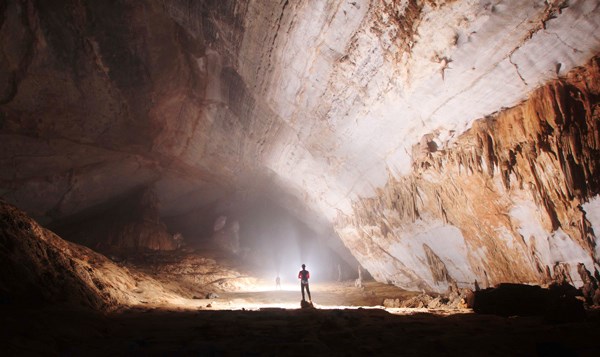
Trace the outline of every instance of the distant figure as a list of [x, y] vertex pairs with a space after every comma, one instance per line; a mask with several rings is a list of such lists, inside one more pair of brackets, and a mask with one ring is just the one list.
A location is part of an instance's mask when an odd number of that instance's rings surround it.
[[355, 287], [360, 288], [362, 288], [363, 287], [362, 282], [362, 272], [361, 267], [362, 266], [358, 265], [358, 277], [355, 281]]
[[280, 278], [278, 274], [275, 281], [276, 281], [276, 289], [282, 290], [281, 289]]
[[305, 264], [302, 264], [302, 270], [299, 272], [298, 277], [301, 281], [301, 286], [302, 300], [305, 301], [305, 296], [304, 289], [306, 289], [310, 301], [312, 302], [311, 296], [309, 288], [309, 283], [310, 273], [305, 268]]

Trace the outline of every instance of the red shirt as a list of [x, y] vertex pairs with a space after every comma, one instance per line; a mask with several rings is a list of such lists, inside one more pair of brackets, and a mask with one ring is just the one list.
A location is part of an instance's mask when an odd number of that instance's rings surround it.
[[298, 275], [298, 278], [304, 280], [308, 281], [309, 277], [310, 279], [310, 275], [309, 271], [305, 270], [301, 270]]

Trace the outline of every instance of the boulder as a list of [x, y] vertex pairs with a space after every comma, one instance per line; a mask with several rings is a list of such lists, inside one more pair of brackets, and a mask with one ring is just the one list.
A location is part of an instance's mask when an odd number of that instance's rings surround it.
[[503, 283], [494, 288], [490, 288], [474, 292], [473, 310], [477, 313], [484, 314], [492, 314], [506, 317], [511, 316], [542, 316], [551, 322], [557, 322], [578, 321], [586, 317], [582, 302], [576, 298], [577, 293], [575, 288], [567, 284], [554, 285], [549, 289], [544, 289], [539, 286], [534, 286], [519, 284], [515, 284]]
[[305, 300], [301, 300], [301, 308], [303, 309], [314, 308], [314, 307], [313, 303]]
[[383, 302], [383, 306], [386, 308], [399, 308], [400, 306], [400, 299], [396, 298], [397, 299], [389, 298], [385, 298]]
[[474, 302], [473, 309], [476, 313], [485, 314], [491, 314], [503, 316], [508, 316], [515, 315], [522, 316], [541, 315], [548, 301], [549, 296], [541, 287], [518, 284], [500, 284], [499, 286], [474, 292]]

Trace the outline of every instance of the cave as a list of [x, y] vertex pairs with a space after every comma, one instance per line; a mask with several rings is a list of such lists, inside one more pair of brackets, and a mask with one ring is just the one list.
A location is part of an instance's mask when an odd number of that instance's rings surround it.
[[[598, 356], [600, 311], [600, 3], [596, 0], [285, 0], [0, 0], [0, 297], [3, 355], [481, 355]], [[305, 263], [312, 291], [304, 299], [298, 273]]]

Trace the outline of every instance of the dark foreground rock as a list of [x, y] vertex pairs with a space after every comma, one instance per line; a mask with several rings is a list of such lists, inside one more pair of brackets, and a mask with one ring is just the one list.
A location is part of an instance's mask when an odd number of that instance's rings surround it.
[[[109, 259], [83, 246], [65, 241], [52, 232], [44, 228], [17, 208], [0, 200], [0, 297], [2, 301], [12, 304], [64, 303], [104, 310], [111, 310], [123, 305], [136, 304], [151, 297], [166, 299], [169, 295], [164, 289], [150, 278], [117, 265]], [[146, 297], [141, 291], [147, 291]]]
[[0, 335], [3, 339], [2, 355], [102, 356], [312, 356], [598, 356], [598, 316], [592, 316], [586, 321], [567, 325], [546, 324], [538, 317], [501, 318], [497, 316], [465, 313], [446, 315], [423, 313], [404, 315], [392, 314], [380, 309], [262, 309], [258, 311], [211, 311], [206, 309], [198, 311], [170, 311], [138, 308], [124, 311], [99, 314], [86, 310], [29, 309], [21, 310], [3, 307], [0, 303], [0, 314], [3, 322], [0, 326]]
[[309, 302], [305, 300], [301, 300], [301, 304], [300, 305], [302, 309], [305, 309], [314, 308], [314, 306], [312, 302]]
[[555, 285], [547, 289], [537, 286], [504, 283], [494, 288], [485, 289], [475, 292], [473, 309], [476, 313], [497, 315], [506, 317], [511, 316], [542, 316], [551, 322], [557, 322], [580, 321], [586, 318], [582, 301], [577, 298], [578, 290], [571, 286], [563, 285]]

